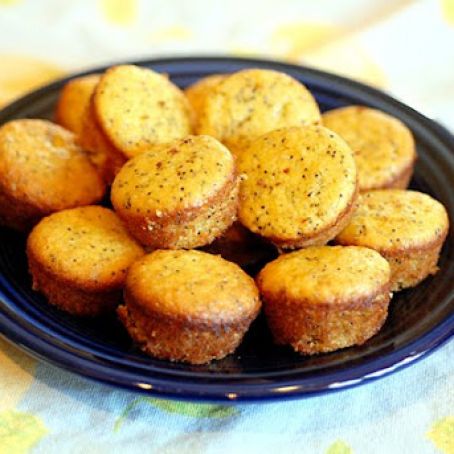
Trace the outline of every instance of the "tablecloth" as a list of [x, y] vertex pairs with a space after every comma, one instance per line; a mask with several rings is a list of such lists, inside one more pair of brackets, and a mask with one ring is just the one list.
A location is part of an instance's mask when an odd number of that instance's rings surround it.
[[[266, 56], [314, 66], [342, 74], [384, 89], [420, 111], [454, 129], [454, 0], [394, 1], [376, 2], [372, 0], [234, 0], [228, 1], [190, 0], [144, 1], [136, 0], [0, 0], [0, 104], [5, 104], [26, 91], [71, 71], [116, 61], [184, 54], [224, 54]], [[145, 397], [97, 384], [36, 360], [0, 339], [0, 454], [35, 453], [171, 453], [200, 452], [214, 453], [261, 452], [346, 454], [397, 453], [454, 453], [454, 342], [450, 342], [423, 360], [399, 372], [366, 385], [336, 393], [287, 402], [223, 405], [188, 403]]]

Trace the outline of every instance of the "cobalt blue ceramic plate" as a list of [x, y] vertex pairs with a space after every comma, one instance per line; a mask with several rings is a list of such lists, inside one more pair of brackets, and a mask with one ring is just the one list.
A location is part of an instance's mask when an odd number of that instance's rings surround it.
[[[133, 347], [121, 325], [114, 317], [89, 321], [69, 316], [48, 305], [43, 298], [32, 291], [26, 265], [23, 236], [6, 229], [0, 229], [0, 332], [7, 338], [36, 357], [83, 376], [108, 384], [130, 390], [182, 399], [218, 401], [273, 399], [309, 396], [317, 393], [338, 390], [370, 381], [408, 365], [432, 351], [454, 333], [454, 236], [448, 235], [440, 260], [441, 271], [415, 288], [396, 294], [391, 304], [389, 316], [383, 329], [363, 346], [311, 357], [297, 356], [290, 349], [273, 345], [264, 320], [259, 318], [252, 327], [237, 352], [220, 361], [205, 366], [193, 366], [153, 359], [142, 354]], [[454, 140], [450, 134], [435, 123], [379, 91], [349, 80], [311, 69], [274, 62], [234, 58], [209, 58], [203, 57], [145, 61], [137, 63], [168, 74], [182, 88], [208, 74], [231, 72], [250, 67], [270, 68], [283, 71], [304, 82], [312, 92], [323, 110], [350, 104], [364, 104], [386, 111], [404, 121], [412, 130], [416, 139], [419, 157], [411, 187], [427, 192], [442, 202], [454, 219]], [[33, 117], [50, 118], [60, 89], [67, 80], [62, 80], [30, 94], [0, 112], [0, 124], [14, 118]]]

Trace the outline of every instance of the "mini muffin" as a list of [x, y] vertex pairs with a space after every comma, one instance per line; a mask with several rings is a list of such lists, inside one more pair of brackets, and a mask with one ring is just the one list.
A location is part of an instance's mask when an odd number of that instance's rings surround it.
[[189, 103], [181, 90], [173, 84], [164, 76], [149, 69], [131, 65], [123, 65], [110, 68], [105, 72], [96, 88], [93, 99], [94, 111], [98, 123], [101, 129], [115, 148], [123, 153], [126, 158], [130, 158], [138, 154], [151, 145], [166, 143], [185, 136], [191, 133], [191, 117]]
[[340, 244], [365, 246], [377, 250], [389, 261], [391, 267], [393, 291], [415, 286], [429, 275], [436, 273], [438, 269], [437, 264], [441, 248], [447, 235], [449, 224], [448, 216], [443, 205], [426, 194], [414, 191], [393, 189], [366, 192], [360, 196], [358, 208], [348, 225], [336, 238], [336, 242]]
[[236, 349], [260, 309], [260, 302], [257, 289], [253, 280], [236, 265], [217, 256], [198, 251], [168, 251], [160, 250], [152, 253], [132, 265], [127, 276], [124, 294], [125, 305], [118, 307], [118, 314], [130, 335], [144, 352], [159, 358], [196, 364], [203, 364], [215, 359], [221, 359]]
[[352, 152], [348, 146], [341, 138], [324, 127], [311, 125], [304, 127], [284, 128], [264, 135], [252, 143], [248, 149], [237, 158], [239, 172], [245, 175], [240, 188], [239, 220], [250, 230], [268, 239], [281, 248], [288, 249], [325, 244], [341, 231], [348, 222], [354, 210], [357, 193], [356, 168]]
[[45, 218], [32, 230], [27, 243], [28, 266], [33, 279], [33, 289], [44, 294], [50, 303], [71, 314], [83, 316], [94, 316], [113, 310], [120, 301], [127, 270], [132, 263], [144, 254], [143, 250], [128, 233], [122, 223], [113, 211], [99, 206], [88, 206], [61, 211]]
[[304, 85], [286, 74], [270, 70], [260, 69], [248, 69], [236, 73], [227, 77], [219, 82], [212, 88], [204, 101], [202, 111], [199, 116], [197, 130], [198, 134], [207, 134], [217, 138], [236, 154], [240, 154], [251, 140], [263, 134], [279, 128], [317, 123], [321, 120], [318, 106], [311, 94]]
[[267, 320], [276, 344], [290, 344], [296, 352], [310, 355], [323, 352], [328, 352], [354, 345], [360, 345], [377, 333], [385, 321], [390, 299], [390, 267], [386, 260], [375, 251], [361, 247], [322, 246], [309, 248], [283, 255], [266, 265], [256, 279], [262, 299]]
[[80, 136], [82, 129], [82, 120], [94, 90], [100, 78], [100, 74], [93, 74], [73, 79], [66, 83], [60, 93], [55, 114], [56, 122], [62, 126]]
[[201, 114], [203, 105], [205, 101], [210, 94], [212, 90], [220, 81], [224, 80], [227, 76], [223, 74], [215, 74], [200, 79], [196, 82], [184, 90], [184, 92], [191, 105], [194, 118], [193, 122], [196, 126], [198, 118]]
[[223, 233], [236, 219], [239, 179], [237, 178], [234, 160], [230, 152], [214, 138], [206, 136], [188, 136], [187, 138], [176, 141], [167, 147], [156, 147], [130, 160], [119, 172], [112, 185], [111, 196], [112, 203], [116, 211], [126, 224], [130, 232], [142, 243], [153, 248], [177, 249], [181, 248], [188, 249], [208, 244]]
[[113, 181], [116, 175], [127, 160], [123, 153], [116, 149], [100, 128], [98, 123], [94, 114], [93, 102], [90, 102], [85, 111], [82, 121], [82, 130], [78, 140], [80, 144], [86, 151], [91, 161], [102, 176], [106, 183], [110, 185]]
[[103, 197], [105, 187], [101, 178], [81, 148], [76, 144], [75, 135], [61, 127], [45, 120], [21, 119], [6, 123], [0, 129], [0, 223], [20, 230], [26, 230], [44, 216], [63, 209], [95, 203]]
[[374, 109], [361, 106], [350, 106], [325, 112], [322, 118], [324, 126], [338, 133], [350, 146], [355, 155], [358, 171], [359, 187], [360, 191], [384, 188], [396, 188], [405, 189], [408, 185], [412, 175], [416, 154], [414, 140], [411, 132], [401, 121], [383, 112]]

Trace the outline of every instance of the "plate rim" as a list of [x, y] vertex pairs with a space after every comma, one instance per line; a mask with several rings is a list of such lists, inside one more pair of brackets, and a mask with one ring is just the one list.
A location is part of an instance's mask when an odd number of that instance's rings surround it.
[[[244, 383], [240, 380], [236, 383], [221, 384], [223, 383], [187, 382], [182, 375], [158, 374], [155, 379], [151, 376], [147, 376], [148, 382], [137, 372], [129, 372], [123, 368], [113, 367], [88, 360], [73, 352], [63, 349], [57, 340], [51, 342], [28, 331], [10, 315], [6, 309], [5, 302], [14, 305], [14, 301], [0, 287], [0, 336], [39, 359], [84, 377], [112, 386], [155, 396], [183, 400], [219, 402], [249, 402], [307, 397], [342, 390], [370, 382], [402, 369], [427, 356], [449, 340], [454, 334], [454, 312], [448, 316], [426, 333], [397, 350], [343, 370], [330, 373], [331, 380], [319, 380], [310, 376], [284, 381], [265, 380], [265, 383]], [[416, 119], [418, 123], [423, 125], [452, 149], [454, 145], [454, 137], [447, 129], [382, 91], [344, 77], [305, 66], [291, 64], [277, 60], [226, 56], [197, 55], [193, 56], [157, 58], [114, 63], [113, 64], [159, 65], [212, 62], [257, 65], [299, 73], [303, 72], [315, 78], [320, 77], [365, 93], [393, 105]], [[56, 90], [70, 79], [101, 71], [113, 65], [109, 64], [73, 73], [29, 93], [0, 110], [0, 118], [13, 116], [14, 112], [41, 98], [45, 94]]]

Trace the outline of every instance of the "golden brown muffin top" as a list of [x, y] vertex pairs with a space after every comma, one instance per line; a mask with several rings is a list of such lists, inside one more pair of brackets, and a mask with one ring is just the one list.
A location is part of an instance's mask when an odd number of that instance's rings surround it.
[[195, 117], [195, 123], [197, 123], [198, 116], [200, 115], [205, 100], [209, 95], [214, 87], [221, 81], [225, 79], [228, 76], [224, 74], [214, 74], [200, 79], [196, 82], [185, 89], [184, 92], [190, 103]]
[[320, 247], [311, 247], [283, 255], [266, 265], [259, 274], [257, 280], [260, 291], [267, 297], [276, 297], [292, 301], [310, 304], [344, 304], [367, 301], [385, 288], [390, 281], [390, 268], [388, 262], [376, 251], [364, 247], [322, 246]]
[[32, 231], [28, 239], [27, 248], [28, 253], [44, 268], [61, 279], [88, 289], [101, 289], [121, 287], [125, 279], [127, 270], [132, 263], [144, 254], [142, 247], [131, 237], [116, 214], [111, 210], [98, 206], [88, 206], [61, 211], [42, 219]]
[[412, 165], [416, 157], [414, 139], [409, 129], [399, 120], [378, 110], [361, 106], [350, 106], [325, 112], [322, 117], [323, 125], [339, 134], [350, 146], [354, 154], [357, 165], [360, 190], [365, 190], [384, 187]]
[[352, 153], [347, 144], [336, 134], [321, 126], [307, 126], [281, 129], [264, 135], [252, 143], [248, 149], [237, 158], [238, 171], [246, 176], [240, 187], [239, 219], [247, 227], [254, 232], [271, 239], [290, 240], [314, 236], [320, 231], [336, 222], [339, 215], [349, 206], [356, 190], [356, 169]]
[[218, 256], [194, 250], [184, 251], [157, 250], [135, 263], [128, 273], [126, 284], [126, 292], [133, 297], [133, 302], [145, 310], [171, 317], [210, 322], [233, 322], [248, 317], [259, 310], [260, 302], [257, 289], [253, 280], [237, 265], [227, 261]]
[[102, 77], [95, 91], [94, 102], [96, 116], [102, 129], [116, 148], [122, 151], [127, 157], [131, 157], [143, 151], [147, 146], [159, 143], [166, 143], [174, 139], [188, 135], [191, 131], [191, 123], [189, 103], [183, 93], [164, 76], [149, 69], [131, 65], [123, 65], [109, 68]]
[[100, 79], [100, 74], [93, 74], [73, 79], [67, 82], [61, 91], [56, 112], [56, 120], [59, 124], [78, 135], [82, 133], [82, 121], [94, 90]]
[[211, 135], [235, 150], [239, 150], [243, 145], [249, 143], [251, 139], [278, 128], [316, 123], [320, 121], [320, 115], [318, 106], [311, 94], [304, 85], [286, 74], [271, 70], [259, 69], [248, 69], [232, 74], [216, 84], [205, 99], [198, 123], [198, 133]]
[[43, 211], [52, 211], [95, 202], [101, 199], [104, 193], [105, 187], [100, 177], [81, 148], [76, 144], [75, 135], [60, 126], [45, 120], [29, 119], [9, 121], [0, 128], [0, 186], [13, 197], [24, 202], [29, 202], [40, 206]]
[[218, 193], [226, 184], [235, 178], [235, 166], [233, 157], [227, 149], [214, 138], [207, 136], [189, 136], [183, 139], [178, 140], [167, 146], [156, 147], [132, 159], [126, 163], [117, 175], [112, 186], [111, 196], [114, 207], [123, 211], [128, 210], [132, 213], [161, 217], [174, 213], [202, 206]]
[[379, 190], [366, 192], [359, 197], [358, 207], [349, 224], [336, 238], [339, 243], [360, 245], [373, 248], [383, 252], [404, 250], [429, 246], [443, 239], [448, 229], [448, 216], [443, 205], [426, 194], [415, 191], [393, 189], [389, 190]]

